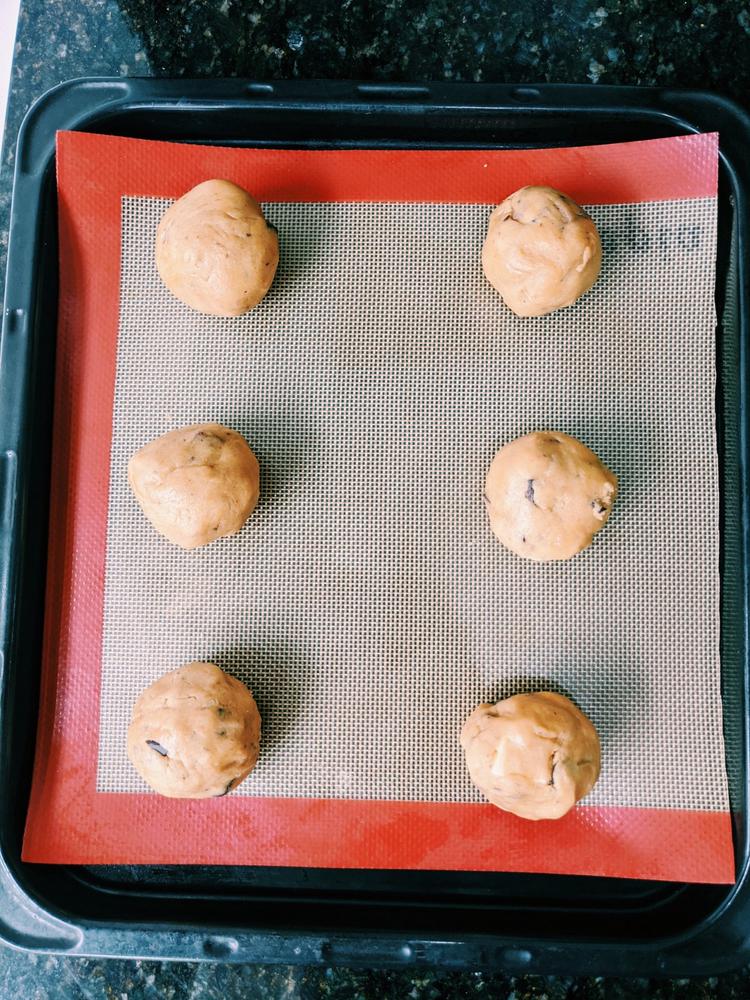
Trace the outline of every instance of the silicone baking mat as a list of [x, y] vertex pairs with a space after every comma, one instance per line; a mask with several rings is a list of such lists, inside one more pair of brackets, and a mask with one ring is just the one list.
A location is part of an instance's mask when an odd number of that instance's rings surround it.
[[[718, 483], [714, 428], [717, 137], [698, 136], [580, 149], [521, 151], [298, 151], [202, 148], [64, 132], [58, 142], [61, 254], [61, 296], [49, 608], [39, 745], [24, 857], [41, 861], [270, 864], [521, 870], [713, 881], [734, 879], [720, 699], [718, 576]], [[150, 792], [126, 760], [125, 733], [133, 700], [159, 674], [194, 658], [215, 661], [252, 687], [265, 727], [260, 765], [234, 794], [208, 803], [165, 800]], [[461, 723], [478, 702], [546, 686], [571, 694], [603, 736], [603, 775], [587, 801], [561, 821], [531, 824], [486, 806], [467, 778], [458, 739]], [[572, 433], [591, 446], [620, 477], [621, 492], [609, 524], [585, 553], [563, 564], [533, 565], [504, 550], [490, 533], [482, 505], [482, 481], [495, 449], [519, 434], [544, 427]], [[253, 191], [280, 232], [281, 262], [272, 292], [256, 310], [235, 320], [198, 315], [168, 295], [154, 268], [155, 228], [170, 199], [210, 176], [226, 176]], [[244, 434], [261, 462], [262, 492], [259, 508], [239, 535], [184, 553], [154, 533], [127, 488], [126, 461], [144, 442], [177, 426], [206, 420], [223, 422]], [[552, 183], [587, 205], [603, 236], [603, 277], [576, 306], [541, 319], [519, 319], [507, 310], [482, 276], [479, 255], [490, 207], [522, 183]]]

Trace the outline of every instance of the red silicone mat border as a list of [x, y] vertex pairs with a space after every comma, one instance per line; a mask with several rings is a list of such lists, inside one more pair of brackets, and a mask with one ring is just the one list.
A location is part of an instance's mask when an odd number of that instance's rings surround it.
[[109, 472], [119, 301], [121, 195], [177, 196], [208, 176], [223, 176], [249, 188], [261, 201], [399, 201], [495, 202], [522, 183], [554, 183], [585, 204], [711, 196], [716, 194], [718, 136], [706, 135], [575, 149], [520, 151], [322, 151], [222, 149], [75, 133], [58, 134], [60, 293], [47, 598], [38, 740], [23, 856], [26, 861], [57, 863], [158, 863], [524, 871], [726, 883], [735, 881], [729, 813], [581, 806], [556, 823], [529, 823], [487, 805], [229, 797], [199, 802], [170, 800], [153, 795], [99, 793], [95, 790]]

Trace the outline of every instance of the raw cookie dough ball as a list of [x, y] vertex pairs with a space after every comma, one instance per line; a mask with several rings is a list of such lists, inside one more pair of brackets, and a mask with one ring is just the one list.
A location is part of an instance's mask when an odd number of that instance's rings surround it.
[[509, 307], [519, 316], [539, 316], [570, 305], [592, 286], [599, 275], [602, 253], [601, 242], [594, 222], [572, 199], [550, 187], [526, 186], [512, 194], [492, 212], [482, 253], [482, 263], [485, 275]]
[[277, 233], [265, 220], [260, 205], [242, 188], [226, 180], [208, 180], [196, 186], [171, 205], [163, 215], [157, 230], [155, 252], [157, 269], [165, 285], [180, 300], [200, 312], [222, 316], [238, 316], [253, 308], [263, 299], [272, 284], [279, 258]]
[[219, 424], [209, 423], [194, 425], [170, 432], [148, 443], [131, 457], [128, 467], [129, 483], [144, 513], [158, 531], [171, 541], [188, 550], [239, 531], [255, 507], [259, 494], [259, 469], [257, 459], [241, 435]]
[[527, 819], [556, 819], [561, 817], [592, 789], [600, 773], [600, 742], [593, 724], [568, 698], [552, 692], [516, 695], [492, 705], [483, 703], [468, 718], [460, 735], [471, 780], [493, 805]]
[[492, 531], [504, 545], [522, 557], [538, 561], [560, 560], [570, 558], [589, 545], [595, 535], [606, 523], [617, 493], [617, 477], [603, 465], [595, 453], [573, 437], [557, 432], [532, 432], [507, 444], [495, 455], [486, 478], [485, 501]]
[[127, 738], [128, 756], [136, 769], [147, 783], [160, 794], [175, 798], [204, 798], [224, 795], [241, 783], [254, 767], [258, 759], [261, 721], [255, 701], [246, 686], [211, 663], [193, 662], [164, 675], [142, 692], [135, 703]]

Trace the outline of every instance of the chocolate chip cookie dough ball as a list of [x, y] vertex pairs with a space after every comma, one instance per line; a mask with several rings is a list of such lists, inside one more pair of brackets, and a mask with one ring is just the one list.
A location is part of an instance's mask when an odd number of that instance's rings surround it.
[[255, 507], [259, 496], [259, 469], [257, 459], [240, 434], [218, 423], [194, 425], [170, 432], [148, 443], [131, 457], [128, 467], [128, 479], [133, 492], [145, 515], [162, 535], [185, 549], [191, 549], [239, 531]]
[[512, 194], [492, 212], [482, 253], [484, 274], [512, 311], [523, 317], [540, 316], [572, 304], [592, 286], [599, 275], [602, 253], [600, 237], [594, 223], [584, 210], [566, 195], [546, 186], [526, 186]]
[[471, 780], [491, 803], [520, 817], [535, 820], [560, 818], [593, 788], [600, 771], [600, 742], [593, 724], [568, 698], [552, 692], [517, 695], [494, 704], [481, 704], [468, 718], [460, 735]]
[[603, 465], [595, 453], [573, 437], [557, 432], [546, 431], [530, 433], [507, 444], [495, 455], [487, 475], [485, 487], [485, 503], [492, 531], [505, 546], [522, 557], [538, 561], [547, 561], [568, 559], [587, 547], [608, 519], [617, 493], [617, 477]]
[[241, 315], [256, 306], [265, 296], [273, 281], [279, 258], [277, 233], [266, 221], [260, 206], [244, 189], [228, 181], [216, 179], [203, 182], [178, 199], [164, 213], [157, 230], [155, 252], [157, 269], [166, 287], [182, 302], [203, 313], [229, 317]]
[[241, 783], [253, 769], [258, 759], [261, 721], [255, 701], [246, 686], [211, 663], [192, 662], [163, 676], [142, 692], [135, 703], [127, 737], [128, 756], [138, 772], [154, 790], [165, 796], [176, 798], [204, 798], [224, 795]]

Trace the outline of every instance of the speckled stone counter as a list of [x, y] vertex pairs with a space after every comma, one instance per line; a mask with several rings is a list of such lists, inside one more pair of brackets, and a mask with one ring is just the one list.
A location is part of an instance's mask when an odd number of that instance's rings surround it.
[[400, 972], [210, 964], [192, 965], [173, 963], [77, 960], [7, 954], [0, 954], [0, 997], [22, 1000], [166, 1000], [370, 1000], [710, 1000], [747, 1000], [749, 979], [741, 974], [695, 980], [652, 981], [644, 979], [625, 979], [506, 976], [475, 972], [412, 971]]
[[[675, 0], [475, 0], [179, 0], [22, 0], [0, 180], [0, 278], [3, 282], [15, 137], [25, 110], [46, 89], [68, 78], [93, 75], [228, 76], [275, 79], [288, 77], [411, 81], [446, 80], [525, 83], [560, 82], [683, 86], [714, 89], [747, 104], [750, 96], [750, 5], [739, 0], [693, 3]], [[689, 981], [624, 980], [512, 977], [474, 972], [379, 972], [208, 964], [197, 966], [150, 962], [98, 961], [31, 956], [0, 948], [0, 996], [52, 1000], [156, 1000], [162, 998], [287, 998], [291, 1000], [405, 998], [458, 1000], [465, 997], [600, 1000], [627, 998], [745, 998], [750, 996], [750, 973]]]

